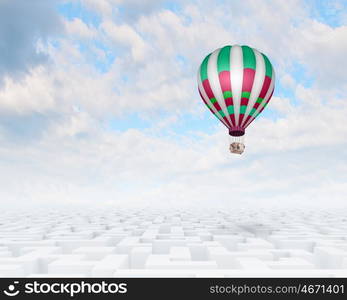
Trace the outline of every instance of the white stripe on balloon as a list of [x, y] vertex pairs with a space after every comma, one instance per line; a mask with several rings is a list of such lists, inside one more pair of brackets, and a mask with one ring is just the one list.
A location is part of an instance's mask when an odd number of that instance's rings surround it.
[[230, 77], [232, 93], [234, 106], [234, 112], [236, 125], [238, 125], [240, 110], [241, 94], [242, 90], [243, 76], [243, 56], [242, 49], [239, 45], [235, 45], [231, 48], [230, 59]]

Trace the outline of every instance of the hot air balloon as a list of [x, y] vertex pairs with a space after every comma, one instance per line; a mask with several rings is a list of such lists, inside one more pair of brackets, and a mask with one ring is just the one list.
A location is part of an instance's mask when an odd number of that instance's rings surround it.
[[247, 46], [229, 45], [216, 50], [206, 56], [199, 67], [198, 76], [198, 87], [201, 98], [209, 109], [227, 128], [231, 137], [230, 146], [231, 153], [242, 154], [245, 148], [244, 141], [245, 130], [267, 105], [271, 98], [274, 90], [275, 78], [274, 70], [268, 58], [257, 50]]

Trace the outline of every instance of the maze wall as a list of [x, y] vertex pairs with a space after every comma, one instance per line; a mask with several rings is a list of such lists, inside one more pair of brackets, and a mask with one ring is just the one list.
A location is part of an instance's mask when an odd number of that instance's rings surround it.
[[22, 212], [2, 211], [0, 219], [0, 277], [184, 277], [298, 277], [343, 277], [347, 277], [347, 210], [340, 209], [325, 211], [321, 210], [279, 209], [191, 210], [165, 209], [121, 209], [110, 208], [89, 210], [84, 209], [44, 210]]

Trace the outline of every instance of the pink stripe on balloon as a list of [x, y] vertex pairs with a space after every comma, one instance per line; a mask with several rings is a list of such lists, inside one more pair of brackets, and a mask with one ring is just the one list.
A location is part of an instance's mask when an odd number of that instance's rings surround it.
[[[251, 92], [253, 86], [255, 75], [255, 70], [250, 68], [245, 68], [243, 71], [243, 75], [242, 92]], [[240, 105], [243, 106], [248, 106], [249, 100], [249, 98], [244, 98], [246, 97], [242, 98], [241, 97], [241, 101]], [[244, 114], [240, 114], [238, 123], [239, 125], [243, 124]]]
[[215, 98], [215, 97], [212, 90], [208, 79], [205, 79], [202, 83], [205, 91], [209, 99], [214, 98]]
[[236, 115], [232, 114], [230, 116], [232, 123], [232, 127], [237, 126], [235, 125], [236, 123], [235, 116]]
[[239, 117], [239, 123], [238, 121], [239, 126], [243, 127], [241, 126], [244, 116], [244, 114], [240, 114]]
[[[231, 89], [230, 72], [228, 71], [223, 71], [219, 73], [219, 80], [222, 92], [230, 91], [231, 93]], [[224, 98], [225, 104], [227, 107], [231, 105], [233, 105], [233, 100], [230, 96], [229, 98]], [[233, 115], [229, 115], [232, 123], [231, 125], [229, 119], [225, 118], [228, 123], [230, 126], [234, 126], [235, 122], [235, 119]]]
[[241, 105], [240, 103], [241, 107], [243, 105], [248, 105], [248, 103], [249, 99], [247, 98], [242, 98], [241, 101]]
[[265, 77], [261, 91], [259, 95], [260, 98], [264, 98], [265, 97], [268, 90], [271, 82], [271, 78], [267, 76], [265, 76]]
[[[227, 107], [231, 105], [233, 105], [233, 98], [229, 97], [231, 98], [226, 98], [225, 101], [225, 103]], [[235, 119], [234, 114], [229, 114], [232, 124], [232, 126], [235, 126]]]
[[214, 102], [216, 103], [213, 103], [214, 107], [219, 111], [221, 110], [221, 108], [218, 102]]
[[221, 88], [223, 92], [227, 91], [231, 91], [230, 73], [229, 71], [223, 71], [219, 73], [219, 80]]
[[255, 70], [248, 68], [247, 68], [243, 70], [243, 76], [242, 91], [245, 92], [251, 92], [254, 80], [255, 74]]
[[226, 98], [225, 101], [226, 106], [234, 105], [233, 104], [233, 99], [231, 98]]
[[230, 129], [232, 126], [227, 118], [228, 117], [223, 117], [223, 119], [227, 124], [229, 126], [226, 126]]

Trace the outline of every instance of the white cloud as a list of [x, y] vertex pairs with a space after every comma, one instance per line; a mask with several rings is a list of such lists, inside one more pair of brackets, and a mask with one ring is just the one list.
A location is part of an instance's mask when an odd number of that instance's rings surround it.
[[279, 80], [282, 86], [287, 89], [294, 89], [296, 83], [294, 79], [289, 73], [284, 73], [280, 79], [279, 77]]
[[65, 26], [67, 34], [71, 37], [71, 36], [76, 38], [85, 39], [90, 39], [95, 38], [97, 34], [96, 29], [86, 24], [79, 18], [75, 18], [71, 21], [65, 20]]
[[271, 104], [270, 107], [278, 112], [283, 116], [283, 115], [285, 116], [291, 113], [293, 113], [297, 112], [292, 105], [290, 99], [288, 98], [286, 98], [274, 96], [271, 100]]
[[42, 67], [38, 67], [31, 71], [31, 75], [26, 77], [23, 81], [18, 81], [14, 79], [7, 77], [3, 87], [0, 91], [0, 112], [14, 112], [20, 114], [39, 112], [41, 113], [54, 108], [55, 98], [54, 92], [51, 88], [50, 81]]
[[301, 60], [302, 64], [307, 65], [310, 75], [317, 79], [317, 84], [326, 89], [347, 87], [347, 82], [345, 79], [345, 70], [347, 67], [347, 61], [345, 58], [345, 54], [347, 51], [347, 39], [345, 38], [347, 34], [347, 26], [342, 26], [334, 28], [316, 21], [310, 21], [305, 28], [301, 29], [302, 41], [303, 42], [296, 47], [297, 55]]
[[73, 1], [78, 1], [80, 2], [91, 11], [95, 11], [99, 13], [104, 16], [110, 16], [112, 15], [113, 5], [112, 5], [114, 1], [110, 0], [75, 0]]
[[105, 31], [106, 35], [114, 42], [116, 47], [120, 45], [121, 46], [129, 47], [131, 52], [132, 58], [135, 62], [135, 63], [141, 61], [145, 59], [146, 52], [148, 47], [139, 34], [130, 26], [125, 24], [121, 25], [117, 25], [109, 21], [107, 21], [101, 24], [101, 28]]

